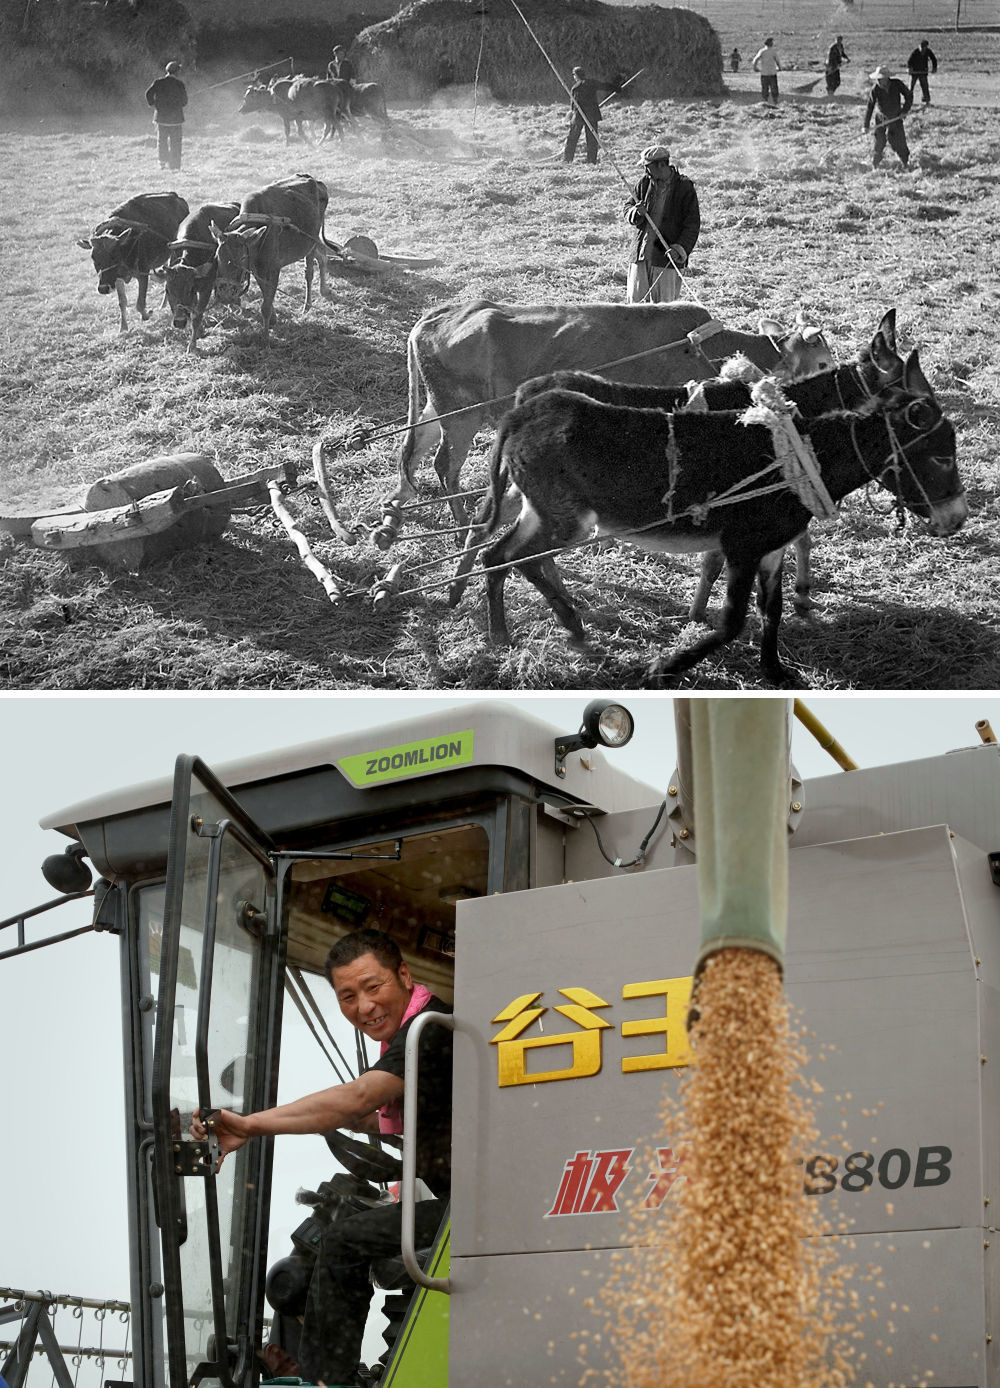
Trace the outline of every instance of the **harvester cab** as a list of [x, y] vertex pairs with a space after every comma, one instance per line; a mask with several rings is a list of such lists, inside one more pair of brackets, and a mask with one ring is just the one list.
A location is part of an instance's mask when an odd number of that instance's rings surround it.
[[[295, 1247], [268, 1248], [273, 1143], [251, 1140], [219, 1165], [212, 1141], [190, 1136], [193, 1111], [262, 1109], [275, 1103], [285, 997], [322, 1033], [312, 991], [333, 941], [364, 923], [392, 934], [414, 976], [455, 1007], [453, 1177], [449, 1220], [431, 1251], [414, 1247], [411, 1107], [402, 1155], [404, 1291], [397, 1291], [399, 1331], [378, 1372], [384, 1388], [537, 1388], [578, 1383], [586, 1369], [616, 1382], [616, 1356], [600, 1294], [617, 1252], [636, 1239], [635, 1226], [668, 1220], [684, 1180], [683, 1152], [656, 1115], [691, 1059], [686, 1025], [699, 942], [698, 868], [676, 778], [654, 787], [626, 775], [602, 747], [629, 736], [628, 715], [591, 708], [579, 734], [564, 734], [506, 701], [483, 701], [210, 769], [190, 755], [178, 759], [174, 780], [105, 795], [46, 819], [82, 847], [101, 876], [99, 919], [119, 935], [124, 1023], [135, 1384], [150, 1388], [254, 1388], [269, 1290], [275, 1319], [296, 1319], [316, 1226], [391, 1178], [392, 1152], [340, 1150], [347, 1176], [319, 1189]], [[984, 742], [949, 754], [795, 783], [789, 811], [789, 923], [783, 982], [816, 1053], [818, 1149], [803, 1154], [803, 1191], [822, 1206], [856, 1273], [850, 1313], [863, 1342], [863, 1379], [878, 1388], [929, 1381], [941, 1388], [1000, 1388], [1000, 1246], [993, 1221], [1000, 1193], [1000, 1104], [994, 1072], [1000, 1041], [1000, 754]]]
[[[503, 703], [484, 702], [264, 755], [212, 770], [193, 755], [178, 758], [173, 781], [133, 787], [51, 814], [44, 823], [71, 836], [69, 871], [84, 852], [97, 870], [102, 927], [119, 933], [126, 1036], [126, 1093], [135, 1382], [169, 1388], [205, 1383], [232, 1388], [257, 1381], [263, 1317], [271, 1312], [279, 1344], [301, 1313], [313, 1246], [326, 1221], [383, 1195], [384, 1185], [404, 1175], [402, 1153], [328, 1139], [344, 1172], [306, 1197], [314, 1209], [295, 1232], [292, 1250], [267, 1250], [273, 1143], [252, 1141], [221, 1163], [210, 1123], [202, 1141], [189, 1132], [195, 1111], [255, 1110], [275, 1104], [284, 1000], [289, 999], [317, 1034], [327, 1027], [310, 985], [326, 990], [322, 963], [333, 942], [365, 923], [393, 936], [414, 976], [446, 1002], [454, 1000], [456, 913], [469, 902], [564, 880], [564, 842], [578, 811], [588, 817], [640, 810], [648, 828], [661, 794], [615, 768], [596, 745], [627, 741], [632, 721], [618, 706], [589, 705], [582, 727], [557, 743], [556, 729]], [[421, 1323], [423, 1370], [446, 1383], [447, 1298], [439, 1289]], [[389, 1291], [389, 1339], [394, 1337], [414, 1284], [401, 1265], [374, 1268], [375, 1284]], [[437, 1249], [413, 1249], [424, 1300], [448, 1267], [445, 1239]], [[59, 854], [54, 870], [67, 880], [67, 865]], [[369, 1063], [359, 1035], [358, 1068]]]

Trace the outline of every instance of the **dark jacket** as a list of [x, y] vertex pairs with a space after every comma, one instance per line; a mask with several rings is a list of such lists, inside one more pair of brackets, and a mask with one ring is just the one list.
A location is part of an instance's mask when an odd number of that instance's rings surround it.
[[891, 78], [886, 88], [882, 88], [877, 82], [872, 86], [867, 105], [864, 120], [864, 129], [868, 130], [873, 115], [877, 107], [876, 124], [878, 125], [906, 115], [912, 107], [912, 95], [903, 82], [896, 78]]
[[339, 60], [333, 59], [328, 65], [328, 73], [330, 77], [353, 83], [355, 75], [354, 65], [346, 56]]
[[917, 47], [910, 55], [907, 61], [908, 72], [912, 75], [922, 74], [926, 75], [928, 71], [928, 63], [930, 63], [930, 72], [937, 73], [937, 61], [936, 57], [930, 48]]
[[[672, 177], [663, 211], [657, 221], [657, 228], [667, 245], [680, 244], [689, 257], [697, 242], [700, 230], [700, 213], [697, 194], [692, 182], [671, 166]], [[635, 227], [637, 232], [631, 257], [632, 261], [647, 260], [651, 265], [661, 266], [668, 263], [664, 247], [652, 232], [639, 205], [645, 204], [650, 197], [654, 181], [647, 175], [643, 175], [624, 204], [623, 213], [625, 220]]]
[[145, 93], [147, 104], [154, 109], [154, 122], [168, 124], [179, 124], [184, 122], [183, 110], [187, 103], [186, 87], [182, 81], [171, 75], [165, 75], [152, 83]]
[[574, 84], [571, 90], [571, 116], [575, 121], [581, 113], [591, 125], [595, 125], [603, 118], [598, 91], [615, 91], [615, 84], [592, 79], [584, 78]]
[[826, 71], [833, 71], [838, 70], [844, 62], [849, 61], [843, 45], [835, 41], [831, 46], [828, 53], [826, 65]]

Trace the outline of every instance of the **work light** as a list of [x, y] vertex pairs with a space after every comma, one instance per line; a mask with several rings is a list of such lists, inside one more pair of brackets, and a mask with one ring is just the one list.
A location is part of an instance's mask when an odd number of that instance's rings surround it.
[[566, 776], [565, 759], [572, 751], [601, 745], [611, 748], [623, 747], [631, 738], [634, 730], [634, 720], [629, 711], [621, 704], [606, 700], [593, 700], [584, 709], [582, 724], [578, 734], [558, 736], [555, 740], [555, 774], [560, 777]]

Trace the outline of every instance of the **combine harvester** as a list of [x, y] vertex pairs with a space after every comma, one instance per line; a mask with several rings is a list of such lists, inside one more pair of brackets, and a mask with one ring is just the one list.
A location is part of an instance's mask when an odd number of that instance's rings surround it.
[[[411, 1127], [403, 1150], [404, 1276], [385, 1277], [389, 1322], [383, 1388], [538, 1388], [579, 1384], [585, 1365], [621, 1383], [601, 1318], [592, 1308], [636, 1202], [649, 1221], [668, 1220], [683, 1177], [669, 1135], [655, 1129], [663, 1087], [674, 1088], [688, 1057], [686, 1024], [699, 943], [698, 873], [682, 763], [665, 793], [616, 769], [613, 748], [632, 736], [632, 716], [608, 700], [587, 705], [580, 733], [564, 734], [506, 701], [477, 702], [210, 768], [182, 755], [170, 780], [100, 794], [43, 820], [73, 842], [45, 866], [59, 891], [79, 894], [96, 868], [95, 927], [118, 935], [124, 1024], [134, 1383], [145, 1388], [249, 1388], [258, 1382], [269, 1264], [278, 1317], [296, 1315], [295, 1273], [308, 1276], [308, 1247], [268, 1249], [272, 1143], [254, 1140], [218, 1168], [213, 1146], [188, 1135], [194, 1108], [263, 1108], [275, 1103], [284, 993], [308, 1013], [314, 988], [332, 1008], [321, 964], [333, 940], [364, 922], [390, 931], [417, 978], [454, 1003], [454, 1181], [449, 1223], [432, 1251], [414, 1249], [404, 1230], [414, 1197]], [[869, 1323], [861, 1383], [945, 1388], [1000, 1388], [1000, 1242], [994, 1225], [1000, 1192], [1000, 752], [986, 724], [979, 744], [941, 756], [793, 782], [788, 809], [789, 925], [783, 982], [824, 1056], [817, 1124], [832, 1141], [803, 1160], [804, 1191], [850, 1225], [850, 1262], [882, 1273], [857, 1285]], [[343, 1165], [387, 1179], [386, 1152], [341, 1148]]]

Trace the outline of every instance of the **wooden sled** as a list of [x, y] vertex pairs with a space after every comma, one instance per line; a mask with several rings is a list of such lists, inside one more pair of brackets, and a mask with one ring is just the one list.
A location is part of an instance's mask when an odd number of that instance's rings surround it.
[[183, 453], [156, 457], [99, 480], [89, 489], [82, 506], [0, 516], [0, 529], [50, 551], [90, 550], [110, 567], [134, 571], [189, 546], [218, 538], [224, 532], [233, 511], [266, 504], [270, 502], [269, 483], [295, 483], [294, 467], [285, 463], [265, 468], [227, 485], [208, 454]]

